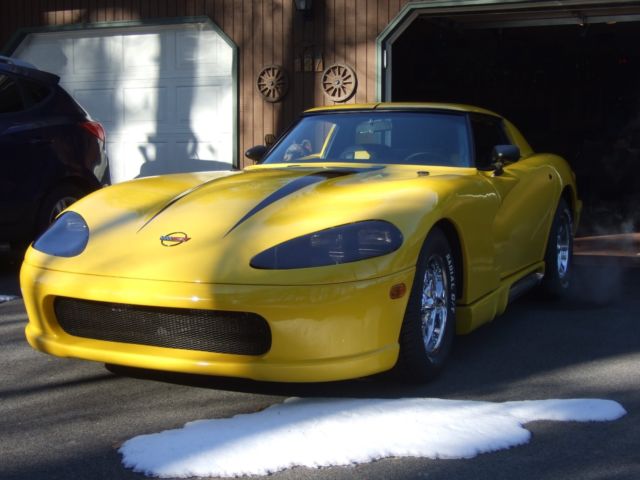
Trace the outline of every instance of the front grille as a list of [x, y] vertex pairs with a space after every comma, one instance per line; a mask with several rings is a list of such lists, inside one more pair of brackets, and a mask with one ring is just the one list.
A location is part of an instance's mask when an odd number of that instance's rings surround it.
[[265, 353], [271, 348], [271, 332], [265, 319], [254, 313], [140, 306], [81, 300], [59, 297], [54, 300], [54, 310], [59, 324], [64, 331], [73, 336], [109, 341], [210, 352], [247, 355], [260, 355]]

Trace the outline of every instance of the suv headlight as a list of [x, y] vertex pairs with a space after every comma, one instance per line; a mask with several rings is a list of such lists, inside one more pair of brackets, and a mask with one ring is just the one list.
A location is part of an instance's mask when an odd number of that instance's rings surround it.
[[49, 255], [64, 257], [72, 257], [80, 254], [85, 248], [88, 242], [89, 236], [89, 229], [84, 219], [78, 214], [74, 212], [66, 212], [59, 217], [33, 244], [33, 248]]
[[389, 254], [401, 247], [403, 236], [399, 229], [389, 222], [381, 220], [368, 220], [334, 227], [316, 232], [292, 239], [270, 248], [253, 257], [250, 264], [253, 268], [262, 269], [287, 269], [304, 268], [348, 263]]

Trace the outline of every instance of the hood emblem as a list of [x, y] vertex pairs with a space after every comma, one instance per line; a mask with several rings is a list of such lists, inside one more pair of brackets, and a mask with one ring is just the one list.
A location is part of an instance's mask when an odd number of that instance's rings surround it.
[[192, 238], [183, 232], [173, 232], [166, 235], [162, 235], [160, 238], [161, 244], [166, 247], [171, 247], [179, 245], [188, 241]]

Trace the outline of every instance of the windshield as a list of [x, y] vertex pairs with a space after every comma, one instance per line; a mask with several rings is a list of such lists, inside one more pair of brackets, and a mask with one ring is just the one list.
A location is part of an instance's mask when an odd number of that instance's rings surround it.
[[410, 164], [467, 167], [472, 166], [466, 118], [463, 113], [372, 111], [345, 112], [310, 115], [302, 118], [294, 127], [268, 154], [263, 163], [353, 162], [393, 164]]

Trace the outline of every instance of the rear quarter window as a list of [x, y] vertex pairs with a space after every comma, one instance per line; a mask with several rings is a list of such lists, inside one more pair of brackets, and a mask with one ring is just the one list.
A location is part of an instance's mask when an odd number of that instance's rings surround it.
[[14, 79], [6, 75], [0, 74], [0, 114], [18, 112], [24, 109], [24, 105], [18, 85]]
[[34, 81], [23, 79], [20, 83], [22, 88], [25, 99], [25, 103], [28, 108], [36, 105], [42, 102], [47, 99], [52, 92], [51, 88], [47, 86]]
[[476, 168], [481, 169], [489, 168], [492, 162], [492, 156], [493, 148], [497, 145], [507, 145], [512, 143], [505, 131], [504, 124], [501, 118], [488, 115], [472, 114], [470, 117], [473, 133], [474, 149], [474, 153]]

